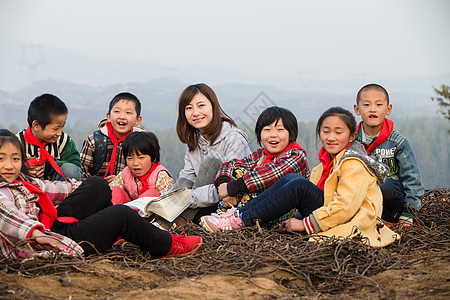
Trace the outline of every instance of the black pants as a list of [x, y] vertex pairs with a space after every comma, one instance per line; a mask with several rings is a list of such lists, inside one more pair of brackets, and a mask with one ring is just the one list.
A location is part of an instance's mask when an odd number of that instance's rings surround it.
[[[105, 251], [113, 245], [119, 237], [138, 246], [145, 251], [149, 251], [152, 256], [162, 256], [168, 253], [172, 243], [172, 237], [169, 233], [156, 227], [141, 217], [135, 210], [123, 205], [112, 205], [111, 200], [111, 191], [109, 186], [103, 178], [93, 176], [87, 179], [69, 196], [57, 207], [58, 217], [69, 216], [80, 220], [75, 223], [62, 223], [56, 220], [50, 230], [68, 237], [77, 242], [86, 241], [92, 243], [99, 252]], [[95, 250], [87, 243], [80, 243], [86, 255], [95, 253]]]
[[405, 200], [406, 193], [402, 184], [398, 181], [391, 178], [387, 178], [385, 182], [379, 185], [383, 196], [383, 206], [382, 219], [388, 222], [397, 222], [402, 212]]

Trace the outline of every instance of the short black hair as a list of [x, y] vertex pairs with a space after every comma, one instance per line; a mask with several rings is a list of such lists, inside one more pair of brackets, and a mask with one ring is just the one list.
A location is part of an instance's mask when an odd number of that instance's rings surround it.
[[296, 141], [298, 133], [298, 125], [297, 120], [293, 113], [290, 110], [276, 106], [272, 106], [265, 109], [260, 115], [257, 120], [255, 128], [255, 132], [257, 139], [259, 145], [261, 145], [261, 132], [264, 127], [269, 125], [276, 121], [276, 125], [281, 118], [284, 127], [289, 133], [289, 142], [293, 142]]
[[54, 95], [50, 94], [42, 94], [31, 101], [28, 110], [28, 115], [27, 119], [29, 126], [32, 126], [33, 121], [36, 120], [39, 125], [44, 128], [51, 123], [51, 118], [55, 116], [66, 115], [68, 114], [68, 109], [64, 102]]
[[111, 113], [111, 111], [114, 106], [117, 102], [121, 100], [130, 101], [134, 103], [135, 105], [135, 110], [137, 114], [137, 116], [140, 116], [141, 112], [141, 103], [139, 99], [134, 95], [132, 93], [126, 92], [122, 92], [113, 97], [109, 104], [109, 108], [108, 113]]
[[153, 163], [159, 162], [160, 158], [160, 148], [157, 136], [152, 132], [145, 132], [141, 131], [139, 132], [133, 132], [127, 135], [123, 141], [122, 146], [123, 154], [125, 158], [130, 154], [131, 155], [139, 152], [145, 155], [149, 155], [152, 159]]
[[389, 95], [386, 89], [380, 85], [375, 83], [371, 83], [364, 86], [358, 91], [356, 99], [356, 103], [359, 104], [360, 99], [362, 92], [369, 90], [376, 90], [381, 92], [384, 93], [387, 100], [387, 102], [388, 106], [390, 102]]
[[28, 169], [26, 166], [26, 158], [23, 144], [20, 141], [17, 136], [7, 129], [0, 129], [0, 148], [2, 148], [6, 143], [10, 143], [15, 146], [20, 150], [21, 156], [22, 161], [21, 172], [29, 176]]

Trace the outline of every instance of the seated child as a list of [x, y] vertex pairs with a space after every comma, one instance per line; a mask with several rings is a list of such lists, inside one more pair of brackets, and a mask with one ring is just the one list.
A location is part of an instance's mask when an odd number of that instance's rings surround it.
[[125, 160], [122, 154], [122, 143], [124, 138], [130, 133], [134, 131], [144, 131], [145, 129], [139, 125], [142, 119], [141, 113], [141, 104], [138, 98], [134, 95], [127, 92], [117, 94], [110, 102], [108, 112], [106, 115], [107, 119], [100, 122], [98, 126], [98, 130], [94, 132], [84, 140], [81, 152], [81, 162], [84, 179], [94, 175], [104, 177], [109, 184], [114, 180], [116, 175], [123, 170], [126, 165]]
[[[235, 206], [239, 209], [272, 185], [278, 180], [289, 173], [300, 173], [304, 178], [309, 178], [309, 168], [306, 157], [306, 151], [299, 146], [296, 142], [298, 131], [298, 124], [296, 119], [292, 112], [284, 108], [274, 106], [266, 109], [259, 115], [255, 128], [255, 132], [258, 143], [264, 147], [242, 159], [234, 159], [223, 164], [218, 173], [215, 182], [221, 200], [218, 207], [218, 212], [223, 212], [231, 206]], [[271, 220], [270, 226], [276, 225], [288, 217], [288, 214], [276, 220]]]
[[43, 179], [60, 180], [72, 179], [81, 180], [82, 177], [80, 155], [73, 140], [63, 131], [67, 120], [68, 110], [64, 102], [54, 95], [48, 94], [44, 94], [37, 97], [30, 103], [28, 111], [28, 127], [17, 134], [24, 147], [26, 155], [28, 170], [31, 176]]
[[327, 236], [346, 237], [358, 234], [364, 237], [363, 241], [368, 243], [372, 246], [381, 247], [389, 244], [399, 237], [379, 220], [382, 210], [382, 196], [378, 183], [386, 178], [387, 172], [387, 166], [368, 156], [360, 143], [354, 140], [356, 136], [356, 121], [352, 113], [339, 107], [333, 107], [324, 112], [317, 123], [316, 132], [323, 146], [319, 152], [319, 159], [321, 163], [312, 170], [310, 182], [298, 174], [289, 174], [280, 179], [258, 196], [238, 210], [233, 207], [225, 213], [204, 216], [201, 221], [204, 228], [209, 231], [230, 230], [254, 225], [256, 220], [267, 222], [276, 219], [295, 208], [299, 211], [291, 218], [283, 222], [280, 227], [290, 231], [305, 231], [309, 234], [318, 234]]
[[380, 185], [383, 196], [383, 210], [382, 219], [390, 223], [398, 223], [399, 228], [407, 228], [413, 224], [412, 212], [420, 210], [421, 205], [421, 199], [424, 194], [424, 190], [418, 165], [411, 147], [407, 139], [394, 129], [394, 125], [392, 121], [386, 118], [392, 112], [392, 104], [389, 103], [389, 96], [387, 91], [381, 86], [377, 84], [368, 84], [359, 90], [354, 107], [356, 114], [361, 116], [362, 120], [358, 126], [357, 133], [357, 140], [361, 142], [365, 147], [368, 154], [376, 154], [380, 156], [383, 162], [388, 166], [390, 170], [388, 179]]
[[133, 132], [124, 139], [122, 146], [123, 154], [126, 160], [127, 166], [119, 173], [114, 181], [110, 183], [112, 194], [112, 204], [123, 204], [141, 197], [157, 197], [161, 194], [168, 191], [174, 185], [174, 181], [171, 175], [165, 167], [163, 167], [159, 161], [160, 157], [160, 147], [156, 135], [151, 132]]
[[[111, 205], [111, 191], [106, 181], [96, 176], [91, 177], [82, 182], [76, 181], [44, 181], [28, 176], [25, 164], [25, 153], [21, 144], [15, 135], [5, 129], [0, 129], [0, 249], [3, 256], [10, 258], [25, 258], [31, 256], [44, 256], [49, 255], [48, 250], [73, 255], [79, 255], [83, 253], [87, 255], [107, 250], [116, 242], [119, 237], [138, 246], [144, 251], [148, 251], [151, 255], [167, 257], [195, 252], [200, 246], [203, 238], [196, 236], [176, 235], [160, 229], [145, 220], [134, 210], [124, 205]], [[18, 247], [25, 240], [35, 241], [24, 247]]]

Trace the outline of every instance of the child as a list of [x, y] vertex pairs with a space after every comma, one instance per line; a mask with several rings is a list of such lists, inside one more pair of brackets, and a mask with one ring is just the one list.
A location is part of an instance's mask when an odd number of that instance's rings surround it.
[[[64, 182], [43, 181], [26, 175], [25, 156], [21, 143], [12, 133], [5, 129], [0, 129], [0, 248], [3, 255], [10, 258], [24, 258], [35, 255], [42, 256], [48, 254], [47, 250], [75, 255], [96, 253], [96, 250], [103, 252], [112, 246], [119, 236], [155, 256], [170, 256], [186, 254], [197, 250], [202, 242], [202, 238], [197, 236], [174, 235], [157, 228], [139, 216], [137, 212], [124, 205], [111, 205], [111, 191], [106, 181], [96, 176], [86, 179], [83, 183], [70, 181]], [[15, 247], [22, 241], [28, 239], [34, 240], [30, 247]], [[57, 208], [53, 204], [60, 204]], [[82, 242], [78, 246], [75, 242]]]
[[[304, 178], [309, 178], [309, 168], [306, 157], [306, 151], [299, 146], [296, 142], [298, 131], [298, 127], [297, 120], [290, 110], [274, 106], [266, 109], [259, 115], [255, 128], [255, 132], [258, 143], [264, 146], [250, 155], [242, 159], [234, 159], [223, 164], [218, 173], [215, 183], [221, 200], [219, 203], [218, 212], [224, 212], [231, 206], [235, 206], [239, 209], [282, 177], [290, 173], [300, 173]], [[275, 225], [287, 218], [288, 214], [279, 219], [271, 221], [270, 227]]]
[[174, 181], [171, 175], [165, 167], [163, 167], [159, 161], [160, 157], [160, 149], [157, 137], [153, 132], [133, 132], [124, 139], [122, 146], [123, 154], [126, 160], [127, 166], [119, 173], [114, 181], [110, 183], [112, 194], [112, 204], [123, 204], [140, 197], [157, 197], [161, 194], [169, 190], [174, 185]]
[[54, 95], [48, 94], [44, 94], [35, 98], [29, 105], [27, 121], [29, 126], [17, 134], [25, 149], [29, 174], [35, 177], [43, 179], [60, 180], [65, 180], [69, 178], [77, 180], [81, 180], [82, 176], [81, 169], [80, 155], [73, 141], [70, 136], [63, 132], [67, 120], [68, 110], [64, 102]]
[[392, 112], [392, 104], [389, 103], [389, 96], [386, 90], [381, 86], [377, 84], [368, 84], [359, 90], [354, 107], [356, 114], [361, 116], [362, 120], [358, 126], [357, 134], [358, 132], [357, 140], [361, 142], [365, 147], [368, 154], [376, 153], [381, 156], [382, 160], [390, 169], [389, 176], [385, 183], [379, 185], [383, 195], [383, 210], [382, 219], [390, 223], [398, 223], [399, 228], [406, 228], [412, 225], [413, 221], [411, 213], [420, 209], [421, 205], [421, 199], [424, 193], [424, 190], [418, 165], [408, 140], [393, 128], [394, 126], [392, 121], [386, 118]]
[[194, 220], [196, 214], [212, 213], [216, 209], [219, 198], [217, 191], [213, 184], [218, 170], [223, 162], [228, 161], [234, 158], [243, 157], [251, 153], [249, 148], [246, 134], [238, 128], [233, 120], [223, 111], [213, 90], [205, 84], [201, 83], [189, 86], [180, 94], [178, 117], [176, 128], [178, 136], [181, 142], [187, 144], [184, 167], [180, 172], [179, 177], [173, 189], [187, 186], [191, 191], [193, 201], [190, 207], [181, 215], [188, 221]]
[[84, 140], [81, 153], [81, 162], [83, 173], [83, 178], [87, 178], [94, 175], [104, 177], [109, 184], [114, 180], [116, 175], [126, 166], [125, 159], [122, 154], [122, 142], [125, 137], [134, 130], [137, 131], [144, 131], [145, 129], [139, 125], [142, 119], [140, 114], [141, 110], [141, 104], [138, 98], [134, 95], [127, 92], [117, 94], [110, 102], [108, 112], [106, 115], [107, 119], [100, 122], [98, 126], [98, 130], [94, 132]]
[[387, 174], [387, 166], [368, 156], [359, 142], [353, 141], [356, 136], [356, 121], [352, 114], [347, 110], [337, 107], [333, 107], [324, 112], [320, 118], [316, 128], [316, 134], [320, 139], [323, 146], [319, 152], [320, 164], [312, 170], [310, 181], [295, 173], [289, 174], [283, 177], [257, 197], [238, 210], [231, 208], [225, 213], [202, 217], [201, 221], [204, 228], [211, 232], [219, 230], [229, 230], [254, 225], [256, 220], [268, 222], [285, 214], [295, 207], [298, 211], [294, 217], [283, 222], [280, 227], [291, 231], [305, 231], [309, 234], [316, 233], [327, 236], [347, 237], [360, 233], [370, 245], [380, 247], [392, 243], [398, 236], [377, 219], [381, 216], [382, 206], [382, 195], [377, 182], [383, 180]]

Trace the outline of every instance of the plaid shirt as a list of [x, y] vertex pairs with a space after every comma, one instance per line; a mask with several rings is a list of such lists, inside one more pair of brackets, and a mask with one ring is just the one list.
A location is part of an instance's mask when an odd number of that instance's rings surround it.
[[237, 180], [240, 186], [245, 185], [246, 190], [241, 190], [242, 192], [259, 193], [265, 190], [285, 175], [292, 173], [298, 173], [307, 179], [309, 178], [310, 173], [308, 163], [306, 157], [306, 153], [300, 149], [292, 149], [288, 150], [277, 157], [272, 162], [262, 165], [262, 164], [266, 156], [263, 147], [243, 159], [234, 159], [223, 164], [219, 170], [216, 180], [223, 175], [233, 179], [232, 175], [234, 170], [239, 168], [249, 170], [242, 177]]
[[[3, 256], [10, 258], [24, 258], [35, 255], [40, 256], [44, 256], [50, 253], [37, 243], [31, 245], [33, 250], [24, 247], [19, 249], [15, 246], [20, 242], [30, 237], [33, 230], [38, 229], [58, 239], [81, 255], [84, 251], [76, 242], [64, 236], [52, 232], [46, 229], [39, 221], [40, 208], [37, 204], [38, 198], [37, 194], [32, 194], [22, 183], [10, 184], [0, 177], [0, 249]], [[79, 186], [82, 182], [44, 181], [34, 178], [27, 177], [21, 173], [18, 179], [31, 182], [47, 193], [50, 199], [55, 205], [59, 204]], [[11, 201], [6, 193], [13, 197]]]
[[[107, 120], [103, 120], [99, 123], [98, 128], [101, 133], [107, 137], [106, 153], [105, 158], [101, 167], [96, 174], [93, 174], [95, 162], [94, 163], [95, 153], [95, 145], [94, 134], [89, 135], [84, 141], [80, 155], [81, 157], [81, 166], [83, 173], [83, 179], [93, 176], [97, 176], [104, 177], [113, 152], [114, 146], [111, 140], [109, 139], [106, 126], [105, 125]], [[122, 145], [122, 141], [118, 145], [115, 164], [114, 165], [113, 175], [117, 175], [124, 169], [126, 165], [126, 161], [123, 156]], [[132, 129], [135, 131], [144, 131], [145, 129], [141, 126], [136, 126]]]

